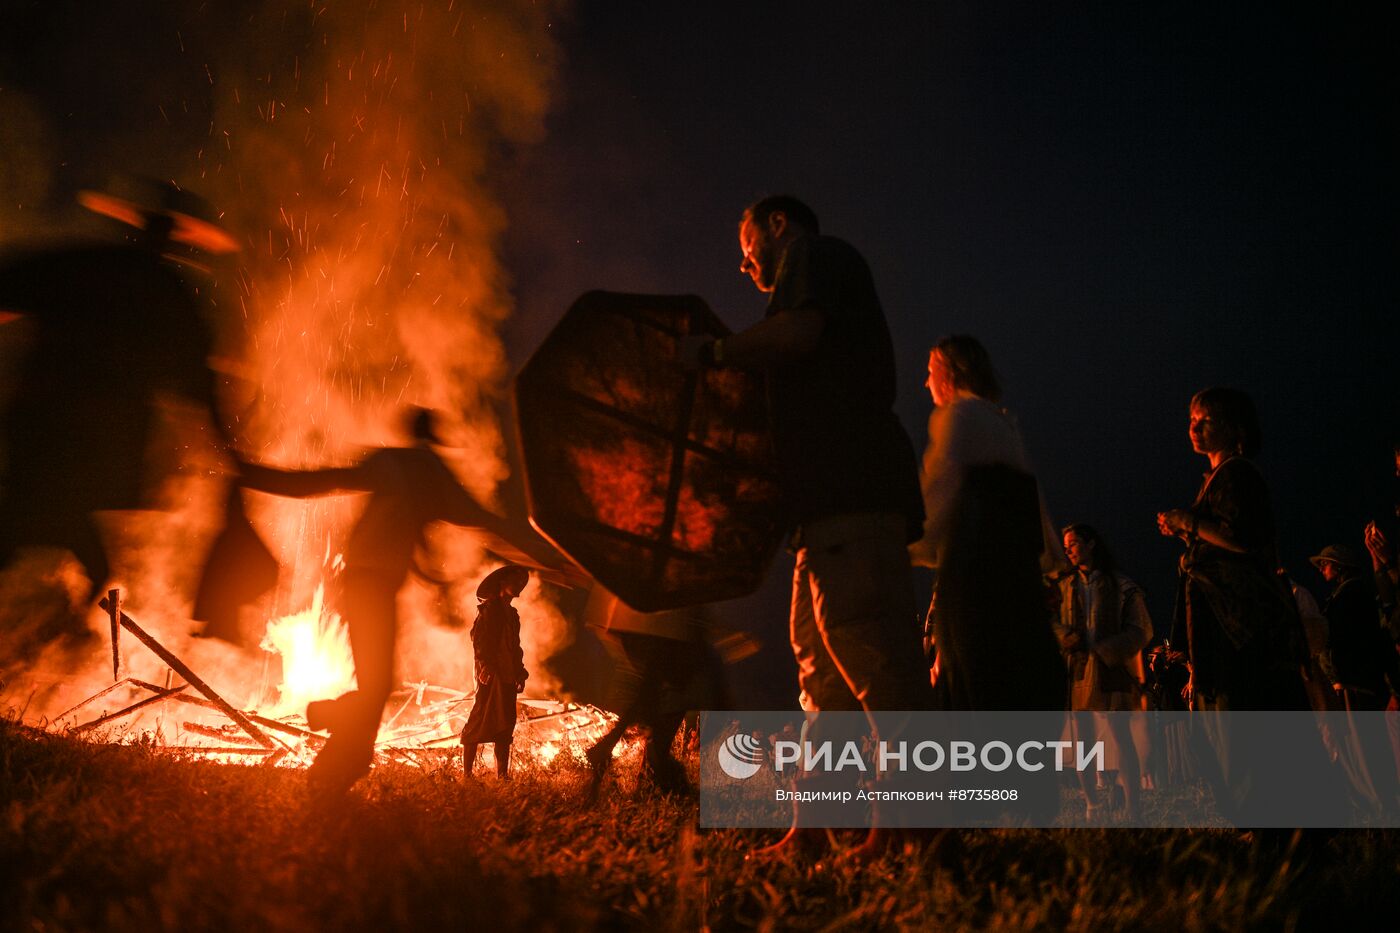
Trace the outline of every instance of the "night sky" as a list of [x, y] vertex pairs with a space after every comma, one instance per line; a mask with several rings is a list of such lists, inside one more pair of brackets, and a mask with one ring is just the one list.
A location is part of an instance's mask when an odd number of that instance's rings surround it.
[[[590, 289], [699, 294], [736, 330], [761, 317], [764, 300], [738, 272], [737, 215], [762, 194], [795, 193], [816, 208], [826, 232], [852, 242], [871, 264], [899, 354], [899, 414], [921, 450], [930, 402], [922, 385], [928, 346], [945, 333], [972, 332], [990, 348], [1057, 522], [1086, 521], [1100, 527], [1126, 572], [1144, 584], [1159, 629], [1169, 625], [1179, 545], [1156, 534], [1154, 513], [1190, 503], [1205, 465], [1186, 440], [1186, 402], [1198, 388], [1229, 383], [1255, 395], [1266, 433], [1260, 463], [1272, 486], [1285, 563], [1319, 594], [1322, 587], [1304, 559], [1330, 542], [1360, 547], [1364, 521], [1388, 514], [1396, 497], [1388, 443], [1400, 425], [1396, 365], [1396, 83], [1392, 24], [1329, 6], [974, 3], [820, 4], [599, 2], [580, 3], [552, 20], [558, 70], [542, 138], [505, 145], [486, 179], [506, 208], [503, 259], [518, 310], [502, 327], [511, 366], [518, 368], [578, 294]], [[200, 8], [149, 2], [83, 19], [82, 29], [38, 5], [15, 4], [0, 25], [0, 82], [39, 103], [67, 163], [54, 190], [83, 181], [82, 164], [107, 137], [127, 138], [155, 113], [122, 96], [159, 93], [61, 66], [90, 58], [94, 41], [158, 62], [172, 23], [198, 21]], [[725, 617], [764, 633], [778, 675], [740, 678], [740, 702], [790, 705], [796, 690], [784, 641], [788, 558], [780, 554], [765, 592], [724, 609]], [[183, 81], [203, 77], [198, 65], [182, 57]]]
[[[811, 4], [699, 5], [682, 16], [639, 3], [585, 5], [567, 31], [564, 98], [512, 190], [510, 247], [522, 311], [507, 330], [512, 347], [526, 353], [577, 292], [589, 287], [702, 294], [736, 330], [761, 317], [764, 300], [737, 271], [736, 220], [744, 204], [767, 193], [794, 192], [817, 209], [825, 232], [850, 240], [871, 263], [897, 347], [901, 390], [897, 410], [921, 451], [930, 401], [922, 386], [928, 346], [946, 333], [971, 332], [988, 345], [1024, 432], [1055, 522], [1087, 521], [1102, 530], [1125, 571], [1144, 585], [1159, 629], [1170, 625], [1179, 544], [1156, 534], [1155, 512], [1190, 503], [1206, 465], [1186, 439], [1187, 401], [1198, 388], [1225, 383], [1251, 391], [1262, 412], [1266, 444], [1259, 460], [1273, 488], [1285, 562], [1321, 596], [1321, 584], [1305, 559], [1330, 541], [1361, 548], [1361, 526], [1391, 509], [1389, 436], [1397, 425], [1394, 69], [1380, 39], [1383, 24], [1316, 8], [1295, 13], [1105, 4], [1074, 10], [1051, 4], [897, 4], [875, 14], [842, 4], [814, 17]], [[730, 613], [779, 634], [790, 560], [780, 555], [769, 594]]]

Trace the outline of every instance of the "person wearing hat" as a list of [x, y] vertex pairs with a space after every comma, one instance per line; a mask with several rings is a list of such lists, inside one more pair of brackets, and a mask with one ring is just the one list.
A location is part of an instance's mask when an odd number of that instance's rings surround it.
[[477, 687], [475, 701], [461, 735], [465, 778], [472, 778], [480, 744], [494, 744], [497, 777], [508, 780], [511, 743], [516, 720], [516, 696], [522, 692], [529, 673], [524, 668], [520, 634], [520, 618], [511, 601], [523, 592], [529, 581], [529, 570], [518, 565], [508, 564], [491, 572], [477, 588], [478, 615], [471, 631]]
[[119, 222], [129, 229], [132, 242], [145, 250], [160, 254], [166, 259], [207, 273], [207, 257], [239, 252], [239, 244], [221, 225], [209, 203], [197, 194], [172, 182], [137, 176], [115, 179], [109, 191], [83, 190], [77, 194], [78, 203], [92, 212]]
[[213, 445], [227, 452], [231, 439], [215, 409], [215, 379], [208, 365], [214, 335], [206, 317], [209, 289], [198, 279], [190, 259], [235, 251], [238, 243], [218, 226], [207, 203], [171, 183], [135, 182], [117, 193], [81, 192], [79, 202], [92, 211], [121, 222], [121, 239], [80, 241], [24, 251], [0, 260], [0, 321], [25, 332], [26, 351], [15, 378], [13, 395], [0, 423], [0, 442], [7, 464], [0, 510], [0, 566], [28, 547], [56, 547], [74, 554], [89, 580], [87, 604], [105, 584], [110, 566], [94, 514], [153, 508], [153, 494], [172, 471], [190, 439], [161, 429], [161, 402], [175, 398], [201, 410], [201, 432], [213, 431]]
[[1352, 549], [1344, 545], [1329, 545], [1309, 559], [1332, 588], [1323, 610], [1328, 620], [1328, 646], [1321, 659], [1323, 670], [1347, 710], [1383, 710], [1400, 680], [1396, 670], [1396, 656], [1381, 626], [1374, 594], [1361, 559]]

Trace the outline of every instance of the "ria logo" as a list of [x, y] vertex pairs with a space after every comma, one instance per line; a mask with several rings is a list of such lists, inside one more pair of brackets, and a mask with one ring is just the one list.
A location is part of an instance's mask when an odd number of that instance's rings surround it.
[[725, 774], [736, 780], [744, 780], [750, 778], [760, 770], [763, 754], [761, 745], [758, 740], [748, 734], [734, 734], [724, 741], [718, 750], [717, 755], [720, 767]]

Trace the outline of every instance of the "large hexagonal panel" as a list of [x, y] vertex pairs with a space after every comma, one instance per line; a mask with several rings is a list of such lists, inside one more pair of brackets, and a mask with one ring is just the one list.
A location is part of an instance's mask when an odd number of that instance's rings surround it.
[[516, 415], [532, 522], [541, 533], [635, 610], [649, 612], [744, 596], [757, 588], [780, 540], [779, 499], [760, 375], [729, 369], [685, 371], [678, 360], [681, 338], [694, 334], [725, 336], [729, 331], [701, 299], [694, 296], [654, 296], [594, 291], [579, 298], [518, 375], [515, 384]]

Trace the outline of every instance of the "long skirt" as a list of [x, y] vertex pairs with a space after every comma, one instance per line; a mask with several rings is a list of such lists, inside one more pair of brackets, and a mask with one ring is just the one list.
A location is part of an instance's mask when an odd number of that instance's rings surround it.
[[955, 710], [1058, 710], [1067, 708], [1068, 675], [1051, 628], [1051, 618], [1039, 569], [1043, 540], [1038, 489], [1034, 477], [1013, 468], [999, 465], [973, 468], [965, 478], [945, 547], [942, 552], [932, 611], [937, 659], [936, 708]]
[[503, 678], [495, 676], [489, 685], [478, 683], [477, 696], [460, 738], [464, 744], [477, 743], [510, 743], [516, 723], [516, 696], [513, 683], [505, 682]]

